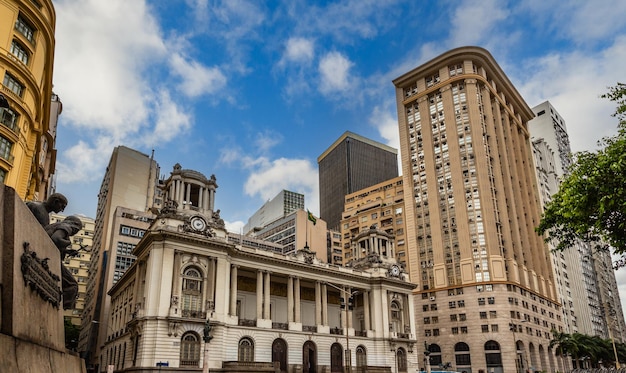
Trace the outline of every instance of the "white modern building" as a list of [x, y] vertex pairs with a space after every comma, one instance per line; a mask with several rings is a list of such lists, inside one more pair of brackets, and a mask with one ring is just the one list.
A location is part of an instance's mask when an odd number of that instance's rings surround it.
[[[567, 333], [579, 333], [606, 338], [613, 337], [617, 340], [624, 341], [626, 337], [623, 313], [611, 260], [610, 253], [593, 249], [589, 244], [580, 242], [576, 246], [562, 252], [551, 252], [557, 288], [562, 305], [563, 317]], [[532, 109], [536, 117], [529, 122], [529, 129], [533, 142], [533, 149], [542, 206], [546, 204], [557, 191], [561, 180], [567, 174], [572, 162], [572, 155], [565, 121], [549, 101], [545, 101]]]
[[278, 219], [285, 217], [295, 211], [304, 209], [304, 195], [302, 194], [286, 190], [282, 190], [275, 197], [264, 204], [249, 218], [247, 223], [243, 229], [243, 234], [252, 234]]

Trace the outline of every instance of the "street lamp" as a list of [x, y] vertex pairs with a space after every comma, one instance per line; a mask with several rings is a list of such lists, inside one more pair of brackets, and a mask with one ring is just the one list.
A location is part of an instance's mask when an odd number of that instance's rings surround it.
[[[513, 332], [515, 360], [516, 370], [517, 373], [522, 373], [523, 371], [524, 366], [523, 357], [523, 351], [519, 352], [518, 351], [517, 340], [515, 334], [518, 325], [513, 322], [516, 320], [511, 320], [510, 326], [510, 330]], [[527, 320], [521, 320], [518, 322], [523, 323], [527, 322]]]
[[208, 362], [209, 354], [209, 342], [214, 338], [211, 334], [212, 326], [210, 325], [210, 321], [207, 319], [204, 326], [203, 341], [204, 339], [205, 345], [204, 356], [203, 373], [208, 373], [209, 371], [209, 366]]

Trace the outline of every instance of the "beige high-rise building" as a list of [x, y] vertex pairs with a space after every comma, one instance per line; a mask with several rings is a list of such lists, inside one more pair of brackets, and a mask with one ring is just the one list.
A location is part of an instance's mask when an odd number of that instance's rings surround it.
[[[88, 270], [90, 262], [94, 228], [95, 223], [94, 219], [83, 216], [78, 216], [83, 224], [83, 228], [75, 235], [71, 238], [72, 242], [71, 249], [78, 250], [78, 255], [73, 257], [67, 256], [64, 261], [64, 265], [69, 269], [77, 281], [78, 285], [78, 293], [74, 309], [64, 310], [64, 318], [69, 318], [74, 325], [81, 326], [81, 319], [84, 308], [88, 275]], [[50, 214], [50, 223], [58, 222], [64, 220], [66, 216], [58, 214]]]
[[109, 312], [110, 298], [106, 293], [116, 283], [125, 271], [135, 260], [132, 251], [154, 218], [151, 208], [162, 206], [161, 191], [158, 187], [159, 167], [156, 161], [150, 156], [120, 145], [114, 149], [100, 188], [96, 213], [93, 241], [84, 309], [78, 348], [84, 358], [89, 370], [98, 364], [100, 351], [109, 327], [106, 316]]
[[48, 0], [6, 0], [0, 2], [0, 73], [2, 77], [2, 85], [0, 91], [0, 182], [12, 187], [23, 200], [44, 200], [52, 185], [51, 175], [54, 173], [56, 153], [54, 148], [56, 132], [56, 119], [61, 109], [58, 97], [52, 93], [52, 82], [55, 42], [54, 33], [56, 16], [52, 1]]
[[395, 244], [396, 260], [408, 271], [407, 265], [404, 212], [404, 190], [402, 177], [399, 176], [347, 195], [345, 199], [345, 209], [342, 215], [341, 228], [344, 263], [348, 263], [357, 257], [353, 252], [354, 248], [352, 244], [353, 238], [364, 232], [368, 231], [373, 226], [393, 236]]
[[562, 361], [549, 346], [552, 329], [563, 330], [561, 308], [556, 294], [549, 253], [542, 239], [534, 231], [540, 220], [541, 210], [527, 124], [534, 114], [488, 51], [477, 47], [461, 47], [447, 52], [395, 79], [403, 171], [407, 246], [411, 281], [418, 284], [416, 302], [418, 335], [428, 343], [431, 364], [459, 371], [518, 372], [527, 370], [563, 371]]

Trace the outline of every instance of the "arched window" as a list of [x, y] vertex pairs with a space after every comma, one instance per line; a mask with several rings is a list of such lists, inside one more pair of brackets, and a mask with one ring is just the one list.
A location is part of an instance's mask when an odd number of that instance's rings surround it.
[[180, 366], [192, 366], [196, 367], [199, 366], [200, 356], [200, 349], [201, 345], [199, 336], [193, 332], [187, 332], [181, 337], [180, 360]]
[[407, 372], [407, 357], [406, 352], [403, 347], [399, 347], [396, 352], [396, 356], [398, 371], [401, 372]]
[[484, 346], [485, 352], [485, 356], [487, 368], [491, 368], [502, 367], [502, 359], [501, 355], [500, 346], [498, 342], [491, 340], [486, 342]]
[[403, 329], [401, 328], [402, 322], [402, 311], [400, 305], [397, 301], [396, 302], [395, 300], [391, 302], [391, 326], [392, 332], [403, 332]]
[[457, 367], [462, 366], [471, 366], [470, 349], [467, 344], [463, 342], [459, 342], [454, 346], [455, 352], [455, 359]]
[[367, 365], [367, 353], [365, 347], [361, 345], [359, 345], [356, 349], [356, 363], [357, 367], [366, 367]]
[[238, 361], [243, 362], [254, 362], [254, 343], [252, 339], [248, 337], [243, 337], [245, 338], [240, 339], [239, 343], [238, 356]]
[[339, 372], [343, 372], [343, 347], [338, 343], [333, 343], [330, 350], [331, 356], [331, 373]]
[[428, 350], [430, 353], [429, 357], [431, 366], [437, 366], [442, 365], [442, 361], [441, 350], [440, 346], [436, 344], [429, 344], [428, 346]]
[[194, 267], [189, 267], [184, 270], [182, 278], [182, 311], [184, 317], [202, 317], [202, 292], [203, 280], [201, 271]]

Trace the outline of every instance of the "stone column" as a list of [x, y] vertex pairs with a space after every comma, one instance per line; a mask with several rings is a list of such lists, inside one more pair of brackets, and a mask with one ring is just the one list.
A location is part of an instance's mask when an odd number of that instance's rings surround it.
[[363, 291], [364, 311], [364, 319], [365, 327], [366, 331], [371, 329], [370, 318], [370, 308], [369, 291], [365, 291], [364, 293]]
[[187, 183], [185, 183], [185, 201], [187, 202], [185, 206], [186, 209], [190, 209], [191, 197], [190, 199], [191, 184]]
[[209, 284], [210, 288], [208, 290], [208, 299], [212, 304], [212, 308], [215, 309], [215, 296], [216, 270], [216, 258], [212, 257], [209, 257], [209, 279], [210, 283]]
[[265, 274], [264, 295], [264, 319], [271, 319], [270, 310], [270, 285], [271, 281], [270, 277], [270, 273], [268, 270]]
[[321, 290], [321, 285], [319, 281], [315, 281], [315, 299], [316, 303], [315, 310], [315, 319], [316, 325], [322, 325], [322, 312], [321, 305], [322, 307]]
[[327, 293], [327, 285], [322, 283], [321, 287], [322, 299], [322, 305], [321, 309], [322, 313], [322, 325], [324, 325], [328, 326], [328, 314]]
[[262, 310], [263, 312], [263, 273], [260, 269], [257, 272], [257, 287], [256, 291], [257, 301], [257, 319], [262, 319], [263, 317]]
[[296, 324], [301, 322], [301, 295], [300, 278], [296, 276], [295, 281], [295, 320]]
[[201, 212], [203, 212], [204, 207], [203, 206], [203, 193], [204, 187], [200, 187], [199, 189], [198, 196], [198, 210]]
[[232, 316], [236, 316], [237, 314], [236, 310], [237, 300], [237, 282], [238, 268], [235, 264], [231, 266], [231, 270], [230, 299], [230, 315]]
[[293, 288], [293, 276], [289, 276], [288, 278], [287, 289], [287, 304], [288, 322], [293, 322], [294, 320], [294, 309]]
[[212, 210], [214, 206], [215, 190], [213, 188], [210, 191], [210, 207]]
[[181, 303], [180, 295], [180, 291], [181, 287], [180, 283], [181, 277], [181, 264], [180, 253], [177, 251], [175, 251], [174, 256], [174, 262], [172, 284], [172, 296], [170, 308], [170, 314], [172, 315], [176, 314], [177, 309], [180, 309], [180, 301]]

